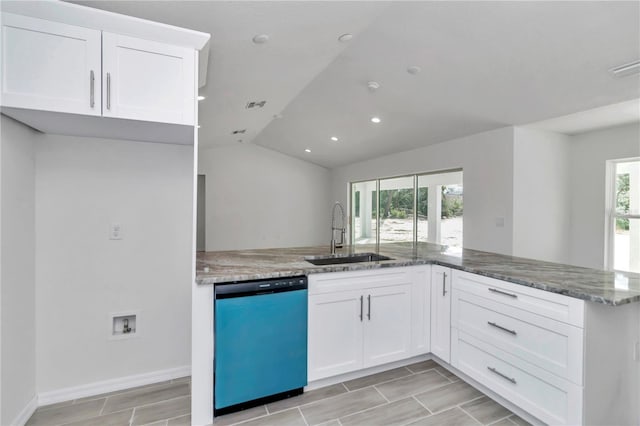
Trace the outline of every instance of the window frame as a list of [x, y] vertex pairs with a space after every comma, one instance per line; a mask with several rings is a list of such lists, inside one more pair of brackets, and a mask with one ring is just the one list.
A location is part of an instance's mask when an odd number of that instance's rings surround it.
[[[353, 188], [354, 184], [369, 182], [375, 182], [376, 188], [376, 201], [377, 205], [376, 210], [376, 246], [379, 247], [380, 243], [380, 228], [381, 224], [380, 217], [380, 180], [403, 178], [413, 178], [413, 205], [413, 219], [414, 223], [413, 228], [413, 238], [412, 243], [417, 245], [418, 239], [417, 206], [419, 189], [418, 184], [420, 176], [443, 174], [461, 172], [464, 180], [464, 172], [462, 167], [427, 172], [413, 173], [373, 178], [350, 181], [348, 184], [348, 203], [347, 207], [348, 213], [349, 241], [349, 245], [355, 245], [354, 226], [354, 220], [352, 207], [353, 199]], [[363, 201], [361, 197], [360, 203]]]
[[616, 219], [620, 218], [635, 219], [640, 220], [640, 212], [637, 213], [623, 214], [617, 212], [616, 207], [617, 200], [616, 195], [616, 168], [619, 163], [640, 162], [640, 157], [626, 158], [607, 160], [605, 165], [606, 175], [605, 200], [605, 236], [604, 259], [605, 270], [628, 272], [626, 271], [618, 270], [614, 268], [615, 262], [615, 227]]

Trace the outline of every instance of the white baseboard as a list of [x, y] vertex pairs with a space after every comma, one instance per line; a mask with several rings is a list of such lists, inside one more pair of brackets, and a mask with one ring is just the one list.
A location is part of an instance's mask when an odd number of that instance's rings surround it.
[[56, 390], [39, 393], [37, 399], [37, 406], [47, 405], [101, 394], [160, 382], [191, 375], [191, 366], [180, 367], [141, 374], [128, 376], [76, 386], [64, 388]]
[[36, 394], [34, 396], [10, 424], [10, 425], [15, 426], [24, 426], [29, 419], [38, 407], [38, 398]]

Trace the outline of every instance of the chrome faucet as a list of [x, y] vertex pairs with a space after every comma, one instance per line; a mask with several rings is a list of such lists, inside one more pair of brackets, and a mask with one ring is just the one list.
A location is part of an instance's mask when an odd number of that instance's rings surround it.
[[[340, 202], [336, 202], [333, 207], [332, 213], [331, 248], [331, 253], [332, 255], [336, 253], [336, 248], [342, 248], [345, 243], [346, 230], [345, 221], [345, 214], [343, 206]], [[341, 214], [341, 227], [336, 227], [336, 208], [339, 207]], [[335, 236], [335, 231], [340, 231], [340, 242], [336, 241]]]

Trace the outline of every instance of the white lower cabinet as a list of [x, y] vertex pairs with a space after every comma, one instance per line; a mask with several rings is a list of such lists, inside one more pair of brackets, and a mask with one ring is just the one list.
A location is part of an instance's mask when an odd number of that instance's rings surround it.
[[451, 336], [450, 332], [451, 312], [451, 278], [452, 274], [451, 269], [437, 265], [433, 265], [431, 272], [431, 308], [430, 312], [431, 322], [431, 352], [448, 363], [450, 362], [450, 352]]
[[[394, 268], [338, 273], [309, 275], [309, 326], [308, 349], [308, 380], [312, 381], [408, 358], [419, 353], [428, 352], [428, 339], [414, 337], [413, 328], [428, 329], [428, 324], [411, 324], [415, 320], [423, 322], [427, 308], [422, 302], [415, 303], [414, 286], [425, 288], [430, 284], [423, 279], [429, 275], [424, 272], [429, 266], [420, 267]], [[427, 301], [424, 292], [418, 292], [418, 300]]]
[[453, 286], [451, 320], [452, 331], [451, 354], [451, 365], [547, 424], [582, 424], [584, 327], [583, 321], [584, 301], [460, 271], [453, 271]]
[[460, 372], [540, 421], [549, 424], [627, 425], [640, 423], [640, 354], [640, 305], [608, 306], [483, 276], [435, 265], [309, 275], [309, 347], [308, 380], [313, 381], [431, 352]]

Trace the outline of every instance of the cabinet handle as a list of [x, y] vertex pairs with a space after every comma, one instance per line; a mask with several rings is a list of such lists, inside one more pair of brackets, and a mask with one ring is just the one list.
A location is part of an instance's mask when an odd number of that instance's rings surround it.
[[363, 319], [363, 297], [361, 294], [360, 299], [360, 320], [362, 323]]
[[496, 369], [492, 367], [487, 367], [488, 370], [501, 377], [509, 381], [514, 384], [516, 384], [517, 383], [515, 379], [508, 376], [500, 372]]
[[489, 325], [504, 331], [514, 335], [517, 335], [517, 332], [514, 330], [508, 329], [497, 324], [489, 321], [488, 323]]
[[371, 295], [368, 295], [368, 319], [370, 322], [371, 318]]
[[107, 73], [106, 78], [106, 86], [107, 84], [106, 93], [106, 106], [108, 110], [110, 110], [111, 104], [111, 78], [110, 73]]
[[442, 290], [442, 296], [444, 297], [446, 294], [446, 280], [447, 274], [445, 273], [443, 273]]
[[92, 69], [90, 72], [90, 107], [94, 109], [95, 101], [95, 77], [94, 72]]
[[511, 293], [509, 293], [498, 289], [492, 288], [487, 289], [492, 292], [508, 296], [516, 299], [519, 297], [515, 294]]

